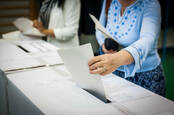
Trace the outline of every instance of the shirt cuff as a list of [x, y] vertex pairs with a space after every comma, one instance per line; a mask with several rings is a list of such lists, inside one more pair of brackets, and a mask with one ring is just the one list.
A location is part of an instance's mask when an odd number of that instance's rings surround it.
[[54, 34], [56, 39], [61, 40], [63, 40], [63, 35], [61, 30], [59, 29], [53, 29]]
[[139, 58], [140, 56], [136, 48], [132, 46], [130, 46], [126, 48], [123, 49], [129, 52], [133, 57], [134, 59], [134, 63], [127, 65], [124, 66], [125, 76], [125, 78], [130, 77], [134, 77], [135, 74], [138, 69], [140, 69], [140, 59]]

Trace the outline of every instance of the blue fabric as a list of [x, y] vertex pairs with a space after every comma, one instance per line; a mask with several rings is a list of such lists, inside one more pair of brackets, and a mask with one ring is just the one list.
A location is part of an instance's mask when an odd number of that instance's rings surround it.
[[[143, 72], [135, 73], [135, 76], [133, 77], [128, 77], [125, 79], [140, 86], [155, 93], [160, 95], [164, 97], [165, 97], [166, 93], [165, 82], [165, 78], [163, 72], [162, 66], [161, 64], [154, 69], [149, 71]], [[124, 75], [125, 73], [121, 71], [117, 70], [113, 73], [116, 75], [120, 76], [120, 77], [124, 78]]]
[[[157, 43], [160, 31], [161, 19], [161, 11], [159, 3], [157, 0], [138, 0], [133, 4], [131, 6], [127, 7], [123, 15], [122, 16], [120, 15], [121, 5], [118, 0], [112, 0], [108, 13], [107, 23], [106, 24], [105, 8], [106, 0], [104, 0], [102, 10], [99, 21], [107, 30], [119, 44], [126, 48], [122, 49], [127, 51], [132, 55], [134, 59], [134, 63], [133, 63], [129, 65], [122, 66], [117, 69], [118, 70], [125, 72], [125, 78], [128, 77], [134, 77], [136, 72], [142, 72], [151, 70], [156, 68], [161, 62], [160, 58], [157, 52]], [[99, 43], [101, 47], [104, 42], [104, 37], [102, 33], [98, 31], [96, 31], [96, 35], [98, 43]]]

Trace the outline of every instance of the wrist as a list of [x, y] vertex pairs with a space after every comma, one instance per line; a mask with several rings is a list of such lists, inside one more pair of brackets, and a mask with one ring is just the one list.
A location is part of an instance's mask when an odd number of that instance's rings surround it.
[[40, 30], [41, 33], [46, 35], [47, 31], [48, 30], [44, 28]]
[[45, 29], [41, 32], [47, 36], [55, 37], [54, 31], [51, 29]]
[[123, 64], [122, 60], [123, 61], [122, 57], [121, 57], [119, 52], [118, 52], [111, 54], [111, 63], [112, 61], [111, 65], [113, 65], [119, 67], [123, 65]]
[[114, 62], [112, 63], [115, 63], [120, 66], [131, 64], [133, 61], [134, 63], [134, 59], [130, 53], [125, 50], [122, 50], [118, 52], [113, 54], [113, 59], [115, 60], [111, 60]]

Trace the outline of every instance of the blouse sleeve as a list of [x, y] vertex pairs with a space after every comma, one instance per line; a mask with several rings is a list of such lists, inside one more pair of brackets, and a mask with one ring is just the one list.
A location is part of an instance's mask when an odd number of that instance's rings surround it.
[[153, 2], [147, 6], [147, 7], [144, 12], [142, 22], [140, 33], [140, 37], [139, 40], [138, 40], [128, 47], [123, 50], [126, 50], [132, 55], [134, 59], [134, 63], [129, 65], [125, 65], [124, 67], [125, 71], [125, 77], [132, 76], [134, 76], [136, 71], [140, 69], [144, 60], [147, 58], [148, 54], [156, 49], [157, 40], [159, 36], [161, 24], [161, 11], [159, 3], [156, 1], [157, 2]]
[[76, 35], [78, 34], [79, 21], [80, 15], [80, 0], [66, 0], [64, 8], [64, 16], [65, 24], [64, 28], [57, 28], [53, 29], [56, 39], [63, 40], [67, 40], [71, 39]]
[[[101, 25], [105, 26], [106, 20], [105, 12], [105, 8], [106, 0], [104, 0], [101, 13], [99, 21], [101, 24]], [[100, 46], [104, 43], [104, 39], [105, 39], [103, 34], [98, 30], [96, 30], [96, 37], [98, 42]]]

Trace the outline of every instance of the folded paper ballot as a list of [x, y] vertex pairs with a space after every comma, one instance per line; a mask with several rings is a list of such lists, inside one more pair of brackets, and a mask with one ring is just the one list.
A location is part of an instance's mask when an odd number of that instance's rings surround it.
[[104, 37], [107, 38], [112, 38], [114, 41], [114, 39], [108, 32], [100, 23], [97, 19], [96, 17], [91, 14], [89, 14], [89, 15], [95, 24], [96, 31], [97, 30], [98, 30], [103, 33]]
[[89, 15], [95, 24], [96, 31], [97, 30], [98, 30], [103, 34], [105, 39], [104, 44], [106, 49], [108, 50], [112, 50], [117, 51], [123, 48], [117, 43], [117, 42], [108, 32], [100, 23], [96, 18], [96, 17], [90, 14]]
[[37, 36], [41, 37], [46, 36], [44, 34], [40, 33], [38, 29], [37, 29], [32, 26], [33, 24], [33, 22], [27, 18], [20, 18], [16, 19], [13, 23], [20, 31], [22, 31], [24, 35]]
[[101, 100], [105, 102], [107, 102], [103, 85], [100, 75], [93, 75], [89, 73], [88, 62], [93, 56], [93, 52], [92, 49], [91, 44], [86, 44], [81, 46], [69, 49], [59, 49], [58, 52], [62, 59], [65, 65], [69, 71], [72, 75], [73, 80], [77, 83], [77, 85], [97, 97]]

